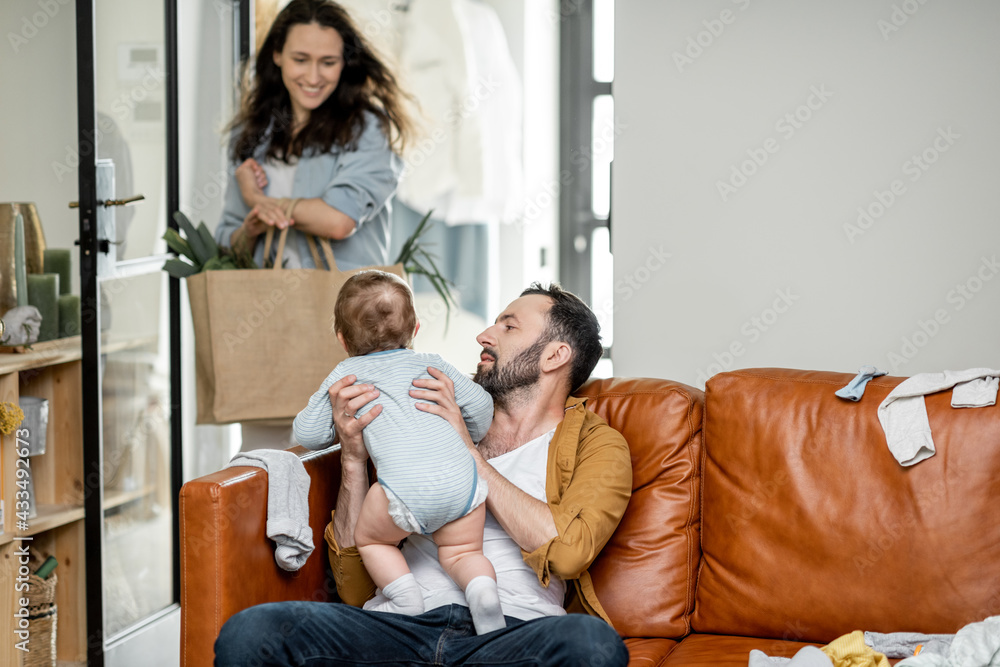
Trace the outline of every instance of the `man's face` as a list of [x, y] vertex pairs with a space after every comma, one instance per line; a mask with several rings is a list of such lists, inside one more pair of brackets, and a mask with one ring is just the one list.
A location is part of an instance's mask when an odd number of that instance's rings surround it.
[[476, 340], [484, 348], [473, 380], [481, 385], [495, 400], [502, 403], [504, 398], [515, 390], [535, 384], [540, 376], [539, 364], [542, 352], [547, 342], [542, 338], [547, 328], [547, 317], [551, 304], [551, 299], [543, 295], [528, 295], [517, 299], [499, 316], [494, 324], [479, 335]]

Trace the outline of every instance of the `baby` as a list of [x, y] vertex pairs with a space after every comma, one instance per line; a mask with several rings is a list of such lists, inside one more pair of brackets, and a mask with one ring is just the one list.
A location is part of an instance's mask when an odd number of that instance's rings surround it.
[[486, 483], [478, 475], [474, 459], [461, 437], [444, 418], [419, 410], [409, 393], [416, 378], [432, 379], [427, 370], [429, 366], [446, 373], [454, 382], [455, 398], [474, 442], [482, 439], [492, 422], [493, 406], [491, 395], [438, 356], [408, 349], [419, 327], [410, 288], [396, 275], [374, 270], [355, 274], [342, 287], [335, 306], [334, 332], [350, 356], [333, 370], [294, 421], [294, 434], [298, 443], [311, 449], [326, 447], [334, 439], [332, 405], [327, 389], [346, 375], [356, 375], [358, 383], [375, 385], [381, 395], [361, 409], [356, 417], [379, 404], [383, 412], [363, 430], [364, 443], [376, 467], [378, 476], [363, 502], [354, 537], [366, 569], [387, 600], [373, 609], [415, 616], [425, 611], [423, 594], [397, 545], [411, 533], [429, 534], [438, 547], [438, 559], [444, 570], [465, 593], [477, 635], [505, 627], [493, 566], [483, 553]]

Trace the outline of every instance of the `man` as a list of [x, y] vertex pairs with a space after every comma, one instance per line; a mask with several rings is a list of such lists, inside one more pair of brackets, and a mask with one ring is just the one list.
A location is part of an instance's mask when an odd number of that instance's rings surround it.
[[[369, 483], [362, 431], [381, 411], [377, 406], [356, 419], [354, 413], [378, 394], [372, 385], [355, 385], [351, 375], [330, 387], [336, 433], [340, 436], [342, 480], [333, 520], [327, 530], [331, 566], [343, 604], [288, 602], [255, 606], [234, 616], [224, 625], [216, 644], [216, 666], [366, 664], [627, 665], [629, 655], [598, 601], [587, 569], [609, 539], [626, 509], [631, 489], [631, 456], [623, 438], [570, 394], [587, 380], [602, 352], [597, 319], [581, 300], [558, 287], [529, 286], [477, 339], [483, 350], [475, 379], [494, 397], [495, 415], [488, 433], [477, 446], [469, 439], [448, 377], [432, 369], [433, 380], [417, 380], [411, 396], [428, 402], [417, 405], [448, 420], [467, 441], [489, 490], [483, 551], [494, 564], [507, 628], [477, 636], [462, 592], [440, 568], [430, 536], [413, 535], [403, 543], [403, 553], [425, 596], [425, 613], [414, 617], [359, 609], [362, 604], [376, 608], [381, 602], [354, 546], [354, 530]], [[568, 596], [570, 609], [587, 613], [564, 614], [563, 603]]]

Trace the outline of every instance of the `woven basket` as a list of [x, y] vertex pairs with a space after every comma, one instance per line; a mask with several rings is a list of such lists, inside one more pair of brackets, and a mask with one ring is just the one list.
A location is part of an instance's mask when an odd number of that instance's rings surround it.
[[53, 573], [48, 579], [43, 579], [33, 574], [29, 574], [27, 588], [29, 633], [28, 652], [21, 654], [21, 667], [56, 667], [57, 608], [55, 602], [57, 575]]

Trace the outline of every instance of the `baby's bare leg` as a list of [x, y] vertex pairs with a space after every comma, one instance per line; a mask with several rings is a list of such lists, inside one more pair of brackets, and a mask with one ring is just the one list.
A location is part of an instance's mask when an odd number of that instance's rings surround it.
[[505, 622], [498, 595], [495, 571], [490, 561], [483, 553], [483, 531], [486, 507], [484, 503], [467, 515], [443, 526], [432, 535], [438, 547], [439, 560], [443, 568], [449, 575], [465, 592], [477, 634], [485, 634], [505, 627]]
[[478, 576], [487, 576], [495, 580], [496, 576], [493, 566], [483, 553], [483, 533], [486, 507], [484, 503], [468, 514], [443, 526], [431, 535], [438, 546], [439, 561], [448, 575], [464, 590], [472, 579]]
[[365, 567], [372, 579], [388, 599], [375, 610], [411, 615], [423, 613], [424, 609], [422, 592], [414, 579], [397, 544], [411, 534], [397, 526], [388, 514], [388, 499], [380, 484], [375, 483], [370, 488], [363, 503], [355, 530], [355, 541]]

